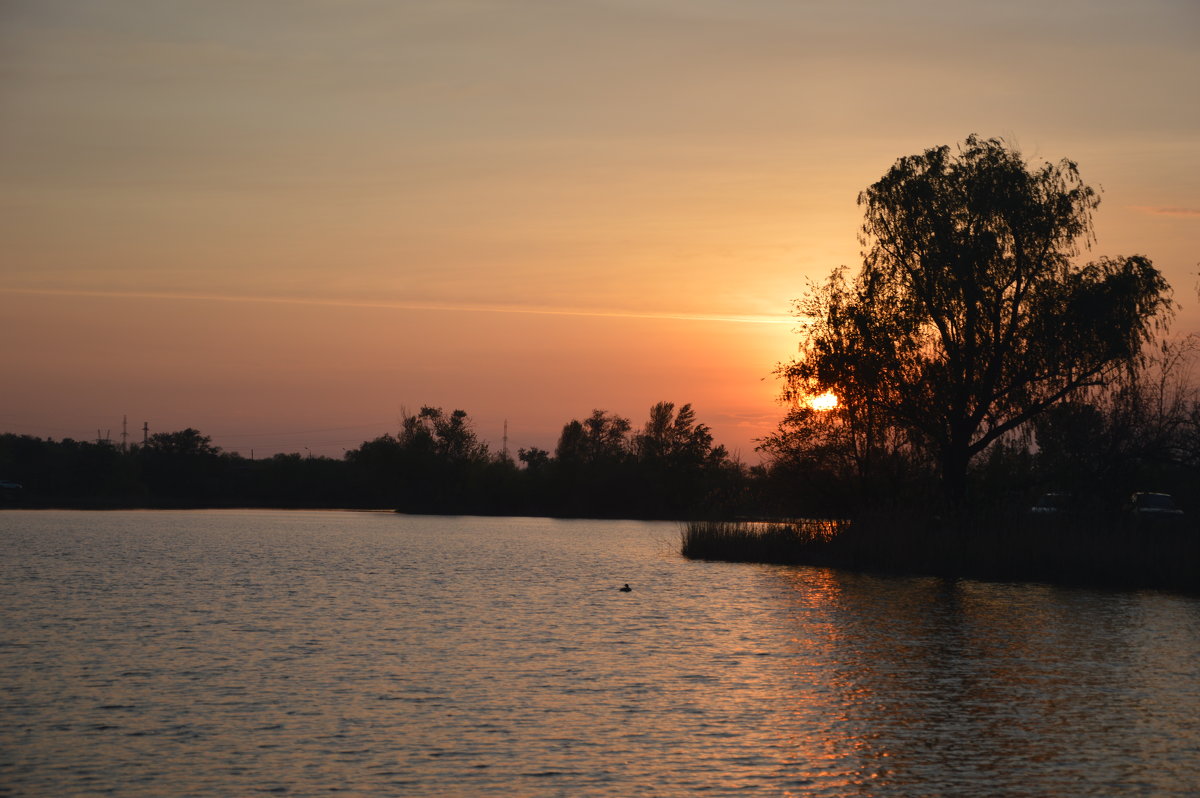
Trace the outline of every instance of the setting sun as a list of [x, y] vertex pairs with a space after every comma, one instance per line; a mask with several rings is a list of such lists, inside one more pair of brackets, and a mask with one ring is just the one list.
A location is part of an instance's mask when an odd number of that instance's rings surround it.
[[809, 401], [809, 406], [813, 409], [819, 411], [826, 411], [831, 410], [837, 407], [839, 403], [838, 398], [832, 391], [827, 391], [826, 393], [813, 397]]

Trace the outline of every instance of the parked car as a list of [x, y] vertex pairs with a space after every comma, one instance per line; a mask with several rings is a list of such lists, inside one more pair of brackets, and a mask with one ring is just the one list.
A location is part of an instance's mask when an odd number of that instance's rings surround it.
[[1173, 526], [1183, 521], [1184, 513], [1176, 505], [1171, 495], [1165, 493], [1151, 492], [1137, 492], [1132, 495], [1127, 510], [1136, 525], [1143, 526]]
[[1183, 511], [1177, 508], [1172, 496], [1166, 493], [1144, 492], [1137, 492], [1132, 495], [1130, 505], [1130, 511], [1136, 515], [1147, 517], [1174, 517], [1183, 515]]
[[15, 502], [19, 500], [23, 494], [23, 485], [14, 481], [6, 480], [0, 480], [0, 501], [6, 503]]

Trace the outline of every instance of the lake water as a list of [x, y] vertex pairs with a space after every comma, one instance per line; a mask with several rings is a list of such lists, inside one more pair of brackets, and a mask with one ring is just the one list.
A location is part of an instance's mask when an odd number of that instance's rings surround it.
[[13, 795], [448, 795], [612, 796], [641, 795], [1195, 795], [1200, 788], [1200, 599], [1167, 595], [861, 575], [820, 569], [693, 562], [680, 558], [675, 524], [502, 518], [409, 517], [387, 513], [238, 511], [74, 513], [0, 512], [0, 794]]

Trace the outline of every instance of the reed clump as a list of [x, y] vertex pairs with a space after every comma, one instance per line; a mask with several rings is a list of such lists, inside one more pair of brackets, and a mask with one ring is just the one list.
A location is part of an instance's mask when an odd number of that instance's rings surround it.
[[728, 522], [690, 522], [682, 529], [682, 555], [695, 559], [808, 565], [865, 571], [1064, 584], [1200, 593], [1200, 531], [1194, 523], [1133, 523], [1129, 519], [1097, 516], [1047, 519], [1021, 515], [957, 521], [917, 516], [863, 514], [855, 519], [838, 521]]
[[780, 563], [803, 563], [822, 547], [827, 545], [841, 530], [843, 521], [802, 519], [798, 520], [774, 522], [730, 521], [690, 521], [685, 524], [681, 533], [681, 549], [683, 556], [693, 559]]

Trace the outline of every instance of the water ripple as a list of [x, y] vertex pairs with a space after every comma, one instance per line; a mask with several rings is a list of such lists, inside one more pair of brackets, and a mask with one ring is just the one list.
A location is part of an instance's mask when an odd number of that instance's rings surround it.
[[0, 602], [0, 793], [74, 795], [370, 794], [375, 795], [957, 795], [1192, 794], [1200, 755], [1200, 601], [1157, 594], [1114, 594], [1033, 586], [872, 577], [821, 570], [688, 562], [674, 554], [674, 525], [532, 519], [415, 518], [386, 514], [227, 511], [167, 513], [0, 513]]

